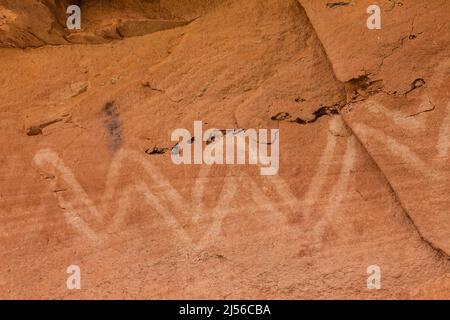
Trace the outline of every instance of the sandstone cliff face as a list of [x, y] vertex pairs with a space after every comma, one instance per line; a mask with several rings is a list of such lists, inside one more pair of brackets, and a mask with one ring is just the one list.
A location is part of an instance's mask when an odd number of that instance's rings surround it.
[[[214, 7], [220, 2], [216, 0], [206, 1], [145, 0], [127, 0], [123, 1], [103, 0], [98, 1], [94, 0], [75, 1], [63, 0], [48, 0], [44, 1], [26, 0], [21, 2], [5, 0], [0, 3], [0, 47], [17, 47], [22, 48], [75, 43], [98, 44], [133, 36], [138, 36], [169, 29], [187, 24]], [[66, 26], [67, 15], [66, 11], [69, 5], [77, 5], [81, 8], [83, 23], [82, 29], [71, 33]]]
[[69, 1], [46, 1], [26, 0], [22, 1], [4, 0], [0, 4], [0, 47], [35, 47], [47, 44], [61, 44], [66, 42], [63, 37], [64, 33], [65, 19], [65, 14]]
[[[65, 29], [65, 1], [0, 1], [0, 165], [0, 253], [3, 263], [0, 267], [1, 298], [306, 298], [447, 298], [450, 286], [449, 188], [450, 116], [450, 4], [446, 1], [381, 1], [382, 30], [366, 29], [368, 1], [349, 1], [346, 5], [315, 0], [181, 1], [80, 1], [83, 29], [75, 32]], [[279, 128], [281, 167], [277, 176], [260, 176], [255, 166], [197, 165], [173, 165], [169, 152], [149, 155], [145, 150], [171, 148], [170, 134], [177, 128], [192, 130], [193, 120], [202, 120], [205, 128]], [[66, 290], [66, 267], [72, 264], [81, 266], [83, 290]], [[382, 289], [367, 290], [367, 266], [378, 265], [382, 273]]]

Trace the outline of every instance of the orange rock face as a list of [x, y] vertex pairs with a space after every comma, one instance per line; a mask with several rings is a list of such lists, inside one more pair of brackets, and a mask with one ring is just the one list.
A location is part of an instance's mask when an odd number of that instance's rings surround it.
[[[81, 12], [81, 30], [66, 29], [68, 1], [0, 1], [0, 298], [68, 298], [317, 299], [321, 298], [384, 299], [450, 298], [450, 157], [450, 3], [446, 1], [379, 1], [381, 29], [368, 29], [370, 0], [339, 2], [313, 0], [179, 1], [78, 1]], [[275, 175], [260, 175], [261, 164], [173, 164], [175, 143], [170, 135], [181, 127], [192, 133], [195, 121], [203, 122], [203, 129], [228, 129], [278, 129], [279, 169]], [[79, 290], [68, 285], [70, 266], [79, 266]], [[274, 140], [262, 143], [273, 148]], [[208, 146], [222, 142], [209, 140]]]

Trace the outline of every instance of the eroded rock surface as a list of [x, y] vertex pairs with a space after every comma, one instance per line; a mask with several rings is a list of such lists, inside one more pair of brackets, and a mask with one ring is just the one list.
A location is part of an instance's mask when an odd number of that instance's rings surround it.
[[[45, 45], [57, 45], [74, 43], [81, 44], [94, 44], [105, 43], [124, 38], [143, 35], [186, 25], [213, 8], [220, 2], [215, 0], [210, 1], [168, 0], [129, 0], [121, 1], [103, 0], [99, 1], [95, 0], [72, 1], [64, 0], [48, 0], [44, 1], [32, 0], [18, 1], [2, 0], [0, 4], [0, 47], [17, 47], [21, 48], [38, 47]], [[82, 28], [78, 30], [68, 30], [66, 23], [68, 16], [66, 12], [69, 5], [78, 5], [82, 13]]]
[[[366, 25], [368, 1], [351, 1], [349, 5], [334, 5], [328, 1], [293, 0], [205, 1], [81, 1], [84, 28], [74, 34], [65, 29], [65, 1], [0, 1], [0, 151], [0, 260], [0, 297], [5, 298], [356, 298], [448, 298], [450, 266], [449, 160], [450, 144], [450, 10], [448, 1], [381, 1], [382, 30], [368, 30]], [[202, 120], [205, 128], [279, 128], [280, 158], [279, 175], [261, 177], [256, 166], [224, 165], [174, 165], [169, 151], [173, 145], [169, 135], [177, 128], [193, 129], [193, 120]], [[81, 267], [83, 291], [66, 290], [66, 269], [72, 263]], [[367, 290], [367, 267], [378, 264], [382, 271], [382, 290]]]

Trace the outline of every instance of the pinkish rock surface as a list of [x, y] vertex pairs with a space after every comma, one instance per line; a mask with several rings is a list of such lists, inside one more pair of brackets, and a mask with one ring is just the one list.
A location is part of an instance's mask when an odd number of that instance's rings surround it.
[[[312, 299], [325, 298], [382, 299], [449, 298], [450, 280], [450, 159], [450, 4], [446, 1], [380, 1], [383, 28], [371, 31], [366, 27], [368, 0], [349, 1], [349, 5], [328, 5], [328, 1], [297, 0], [200, 1], [81, 1], [82, 30], [73, 33], [65, 28], [65, 1], [0, 1], [0, 261], [0, 298], [71, 298]], [[257, 165], [173, 165], [170, 153], [172, 132], [179, 127], [192, 131], [195, 119], [203, 121], [204, 128], [279, 128], [280, 164], [278, 175], [261, 177]], [[67, 266], [78, 265], [81, 270], [81, 290], [67, 290]], [[381, 268], [381, 290], [367, 289], [367, 268], [373, 264]]]

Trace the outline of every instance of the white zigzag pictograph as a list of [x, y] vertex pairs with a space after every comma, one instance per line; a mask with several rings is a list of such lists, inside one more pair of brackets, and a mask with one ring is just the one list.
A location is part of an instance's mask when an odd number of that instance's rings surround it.
[[[441, 173], [438, 168], [434, 168], [432, 164], [424, 160], [407, 145], [400, 142], [391, 136], [379, 130], [362, 123], [355, 123], [353, 127], [356, 133], [362, 137], [372, 139], [382, 144], [394, 155], [402, 159], [410, 166], [418, 170], [426, 177], [431, 178]], [[428, 113], [424, 113], [420, 118], [416, 118], [409, 116], [398, 110], [390, 110], [381, 104], [371, 100], [365, 102], [369, 112], [376, 114], [384, 114], [387, 118], [398, 126], [405, 130], [414, 131], [418, 130], [425, 131], [427, 126]], [[436, 144], [436, 155], [442, 160], [446, 161], [450, 150], [450, 101], [445, 107], [445, 115], [441, 124]], [[431, 80], [435, 82], [438, 87], [444, 84], [444, 78], [439, 75], [446, 67], [450, 67], [450, 59], [441, 62], [436, 68], [434, 76]], [[430, 98], [425, 90], [421, 98], [421, 105], [430, 104]]]
[[[50, 188], [55, 190], [58, 179], [62, 179], [70, 188], [64, 192], [54, 192], [68, 224], [81, 235], [94, 242], [102, 242], [108, 239], [108, 234], [121, 228], [134, 196], [142, 194], [146, 203], [160, 214], [165, 222], [173, 231], [177, 239], [186, 246], [200, 250], [219, 237], [223, 219], [233, 210], [229, 205], [234, 199], [238, 189], [244, 187], [250, 192], [252, 201], [250, 204], [239, 204], [240, 210], [244, 210], [246, 205], [251, 209], [269, 213], [273, 219], [272, 223], [292, 231], [292, 227], [287, 222], [287, 216], [300, 214], [307, 218], [311, 216], [312, 207], [318, 199], [325, 187], [324, 181], [329, 170], [330, 159], [335, 155], [337, 137], [327, 131], [327, 144], [318, 164], [318, 169], [303, 199], [296, 197], [282, 176], [273, 176], [259, 177], [259, 181], [248, 175], [223, 177], [223, 186], [214, 208], [210, 209], [205, 208], [202, 200], [205, 194], [206, 184], [211, 167], [203, 166], [192, 187], [190, 201], [184, 198], [161, 173], [159, 168], [138, 152], [122, 148], [114, 155], [106, 179], [106, 188], [97, 207], [76, 179], [74, 174], [65, 164], [55, 151], [48, 149], [43, 149], [36, 153], [33, 160], [39, 171], [46, 172], [51, 165], [56, 171], [57, 179], [48, 179]], [[321, 233], [325, 225], [331, 221], [331, 216], [337, 213], [347, 191], [352, 167], [354, 166], [356, 139], [352, 136], [348, 137], [340, 175], [337, 182], [330, 195], [331, 200], [325, 205], [325, 219], [313, 229]], [[192, 223], [196, 224], [203, 215], [212, 213], [212, 221], [200, 239], [195, 241], [178, 221], [175, 214], [179, 212], [190, 214]], [[127, 162], [142, 168], [143, 174], [130, 185], [122, 186], [119, 181], [121, 169]], [[94, 224], [105, 224], [105, 214], [112, 214], [113, 218], [103, 233], [95, 230]], [[268, 195], [264, 192], [264, 185], [276, 191]], [[315, 214], [314, 219], [322, 220], [319, 214]], [[335, 119], [329, 121], [330, 126]]]
[[[425, 159], [415, 151], [413, 145], [400, 142], [400, 138], [395, 138], [381, 130], [372, 127], [361, 122], [355, 122], [350, 125], [355, 133], [364, 143], [370, 141], [382, 146], [387, 153], [401, 160], [401, 164], [413, 179], [415, 185], [419, 188], [430, 203], [431, 211], [420, 213], [414, 206], [404, 202], [405, 195], [395, 188], [400, 187], [401, 181], [390, 181], [389, 174], [386, 176], [411, 219], [412, 219], [419, 232], [433, 247], [438, 248], [449, 254], [448, 237], [449, 221], [447, 214], [449, 207], [449, 202], [438, 196], [445, 188], [450, 176], [448, 168], [450, 147], [450, 102], [448, 102], [443, 111], [444, 115], [439, 130], [435, 145], [435, 155]], [[370, 113], [383, 116], [396, 125], [404, 132], [408, 131], [422, 135], [426, 134], [427, 124], [433, 114], [429, 112], [423, 112], [417, 117], [411, 117], [400, 111], [391, 111], [380, 103], [371, 100], [364, 102]], [[450, 59], [441, 62], [437, 67], [433, 76], [430, 80], [438, 87], [445, 86], [445, 72], [450, 64]], [[428, 225], [418, 223], [423, 213], [432, 214], [437, 227], [430, 232]], [[422, 107], [425, 104], [433, 105], [432, 109], [428, 108], [427, 111], [433, 111], [440, 108], [432, 103], [426, 89], [420, 98]], [[386, 170], [391, 170], [388, 165]], [[410, 215], [411, 211], [415, 214]]]

